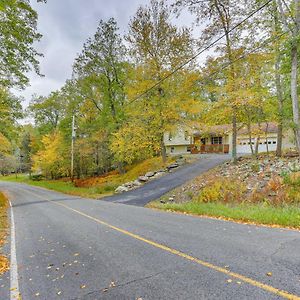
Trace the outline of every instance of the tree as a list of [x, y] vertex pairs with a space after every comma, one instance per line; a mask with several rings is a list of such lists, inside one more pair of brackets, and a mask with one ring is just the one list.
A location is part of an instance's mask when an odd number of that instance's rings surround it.
[[[216, 51], [220, 51], [226, 55], [229, 64], [228, 83], [228, 103], [232, 108], [232, 125], [233, 129], [232, 148], [232, 156], [235, 163], [237, 158], [236, 152], [237, 136], [237, 108], [238, 104], [236, 98], [232, 98], [237, 88], [236, 79], [236, 74], [234, 64], [234, 57], [233, 53], [239, 46], [243, 36], [242, 32], [246, 30], [247, 26], [237, 26], [242, 19], [247, 14], [245, 8], [244, 2], [231, 0], [206, 0], [202, 1], [186, 0], [179, 0], [174, 3], [175, 10], [177, 13], [181, 7], [188, 7], [189, 11], [197, 16], [197, 20], [198, 24], [205, 23], [206, 26], [199, 41], [209, 43], [212, 39], [217, 38], [222, 34], [225, 36], [225, 45], [220, 44], [216, 47]], [[231, 28], [235, 28], [234, 32]]]
[[124, 86], [126, 78], [126, 50], [121, 37], [118, 33], [118, 27], [116, 22], [112, 17], [106, 22], [100, 21], [95, 34], [93, 38], [89, 38], [84, 45], [82, 53], [77, 57], [73, 66], [73, 74], [78, 80], [83, 96], [90, 99], [106, 124], [112, 131], [120, 125], [122, 118], [122, 107], [125, 101]]
[[41, 172], [48, 178], [53, 179], [68, 175], [69, 171], [69, 166], [66, 160], [66, 150], [64, 146], [62, 135], [57, 131], [50, 134], [44, 135], [42, 138], [42, 148], [33, 157], [33, 170], [37, 172]]
[[57, 128], [62, 117], [64, 113], [64, 108], [65, 106], [63, 102], [62, 95], [58, 92], [52, 92], [48, 97], [38, 96], [34, 95], [27, 110], [28, 112], [34, 119], [36, 126], [39, 126], [40, 132], [45, 134], [51, 132]]
[[151, 0], [150, 5], [145, 7], [141, 6], [131, 20], [129, 26], [130, 30], [127, 36], [127, 40], [130, 44], [130, 50], [137, 66], [135, 69], [135, 77], [132, 81], [130, 95], [134, 98], [151, 86], [156, 85], [156, 88], [145, 94], [134, 104], [136, 109], [140, 106], [138, 110], [141, 114], [139, 118], [145, 120], [140, 124], [144, 124], [145, 132], [149, 133], [150, 131], [155, 130], [156, 134], [155, 140], [159, 139], [160, 151], [163, 161], [166, 161], [166, 152], [163, 140], [163, 135], [166, 130], [177, 121], [181, 119], [180, 114], [185, 114], [183, 108], [185, 99], [178, 95], [175, 103], [174, 101], [179, 83], [185, 80], [187, 75], [184, 70], [171, 80], [162, 82], [163, 78], [168, 75], [170, 71], [177, 67], [191, 57], [193, 52], [193, 41], [190, 32], [187, 28], [180, 29], [170, 23], [170, 10], [165, 0]]
[[0, 86], [5, 87], [18, 87], [23, 88], [27, 85], [29, 80], [26, 73], [33, 69], [36, 73], [40, 75], [38, 58], [42, 55], [34, 49], [33, 44], [41, 39], [41, 35], [37, 31], [37, 14], [31, 7], [29, 1], [25, 0], [12, 0], [10, 1], [1, 1], [0, 10]]
[[17, 126], [18, 128], [17, 121], [19, 119], [23, 116], [22, 110], [21, 99], [10, 93], [7, 89], [1, 88], [0, 89], [0, 132], [7, 138], [11, 140], [16, 139], [17, 135]]

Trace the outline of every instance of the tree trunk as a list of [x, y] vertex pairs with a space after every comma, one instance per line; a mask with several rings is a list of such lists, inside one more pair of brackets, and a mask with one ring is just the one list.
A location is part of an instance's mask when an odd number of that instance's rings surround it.
[[292, 63], [291, 68], [291, 94], [292, 102], [293, 114], [294, 130], [297, 149], [300, 154], [300, 125], [299, 110], [299, 106], [297, 90], [298, 65], [298, 48], [295, 38], [292, 42], [291, 55], [291, 59]]
[[266, 147], [267, 151], [267, 155], [269, 155], [269, 146], [268, 141], [269, 143], [268, 138], [268, 133], [269, 123], [267, 123], [266, 128], [265, 135]]
[[236, 163], [237, 161], [237, 114], [235, 106], [233, 109], [232, 124], [232, 154], [233, 162]]
[[257, 158], [258, 154], [259, 148], [260, 137], [259, 134], [256, 140], [255, 151], [255, 155]]
[[249, 140], [251, 152], [252, 155], [254, 155], [254, 151], [252, 141], [252, 137], [251, 126], [251, 122], [249, 121], [247, 125]]
[[[282, 150], [283, 128], [283, 119], [284, 121], [283, 102], [284, 100], [282, 84], [280, 72], [281, 59], [279, 46], [277, 42], [275, 42], [276, 44], [276, 52], [275, 73], [275, 82], [277, 98], [278, 112], [278, 128], [277, 137], [276, 156], [281, 157], [282, 155]], [[276, 4], [275, 3], [274, 14], [274, 22], [276, 34], [279, 30], [280, 32], [280, 27], [278, 17], [278, 9]]]
[[118, 170], [119, 174], [125, 174], [125, 170], [124, 166], [122, 162], [118, 162], [117, 164], [118, 166]]
[[161, 154], [163, 163], [165, 164], [167, 160], [166, 148], [164, 143], [163, 136], [161, 139], [161, 147], [160, 145], [161, 150]]

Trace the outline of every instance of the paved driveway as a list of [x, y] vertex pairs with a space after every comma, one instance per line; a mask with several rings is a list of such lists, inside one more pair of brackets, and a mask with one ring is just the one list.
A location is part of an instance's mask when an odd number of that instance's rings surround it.
[[102, 200], [112, 202], [121, 203], [138, 206], [144, 206], [149, 202], [156, 199], [160, 198], [164, 194], [181, 185], [197, 176], [218, 165], [222, 163], [231, 159], [230, 155], [216, 154], [209, 154], [205, 155], [201, 155], [197, 156], [198, 160], [194, 163], [188, 164], [158, 179], [149, 182], [143, 186], [137, 189], [121, 194], [103, 198]]

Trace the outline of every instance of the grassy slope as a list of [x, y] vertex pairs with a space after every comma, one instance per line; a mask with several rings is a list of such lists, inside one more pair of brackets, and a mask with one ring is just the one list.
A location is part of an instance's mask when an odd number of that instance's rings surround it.
[[34, 181], [29, 179], [27, 175], [17, 175], [17, 179], [15, 175], [1, 177], [0, 180], [11, 182], [15, 182], [28, 184], [31, 185], [45, 188], [68, 194], [81, 196], [86, 197], [92, 197], [96, 198], [101, 195], [96, 193], [95, 189], [83, 188], [78, 188], [73, 185], [72, 182], [68, 182], [56, 180], [50, 180]]
[[220, 203], [197, 203], [193, 202], [179, 203], [173, 203], [161, 204], [158, 200], [149, 204], [148, 207], [172, 211], [179, 212], [183, 212], [198, 215], [203, 215], [213, 217], [218, 217], [231, 220], [269, 225], [278, 225], [284, 227], [290, 227], [300, 229], [300, 207], [292, 206], [284, 206], [276, 207], [264, 204], [239, 204], [231, 205]]
[[[7, 215], [8, 201], [4, 195], [0, 192], [0, 247], [2, 247], [5, 242], [8, 226], [8, 220]], [[0, 254], [0, 274], [1, 274], [8, 270], [8, 259], [4, 256]]]
[[[25, 183], [31, 185], [45, 188], [68, 194], [91, 198], [99, 198], [113, 194], [114, 189], [119, 185], [126, 182], [134, 180], [139, 176], [144, 174], [149, 171], [157, 170], [163, 167], [162, 161], [160, 157], [156, 157], [144, 161], [131, 167], [125, 174], [120, 174], [110, 175], [106, 177], [102, 177], [98, 180], [95, 178], [84, 180], [84, 187], [76, 187], [72, 182], [68, 181], [54, 180], [50, 180], [34, 181], [29, 179], [27, 175], [19, 175], [16, 177], [15, 175], [0, 177], [0, 180], [8, 181], [13, 182]], [[167, 162], [174, 160], [174, 157]]]

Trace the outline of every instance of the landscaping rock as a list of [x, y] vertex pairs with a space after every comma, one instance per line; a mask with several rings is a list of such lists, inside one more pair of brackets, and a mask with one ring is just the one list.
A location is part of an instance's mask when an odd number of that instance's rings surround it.
[[179, 166], [178, 163], [174, 163], [168, 166], [166, 167], [169, 169], [177, 168]]
[[154, 176], [153, 178], [158, 178], [166, 174], [165, 172], [157, 172]]
[[121, 193], [129, 191], [129, 188], [124, 186], [125, 185], [120, 185], [122, 186], [117, 187], [115, 191], [115, 193]]
[[135, 187], [138, 187], [142, 185], [142, 184], [139, 180], [135, 180], [133, 183]]
[[146, 182], [150, 179], [148, 177], [144, 176], [139, 176], [138, 180], [141, 182]]
[[128, 183], [124, 183], [123, 186], [129, 188], [129, 189], [133, 187], [134, 185], [134, 183], [132, 182], [126, 182]]
[[144, 176], [149, 178], [154, 176], [156, 172], [148, 172], [145, 174], [146, 175]]

